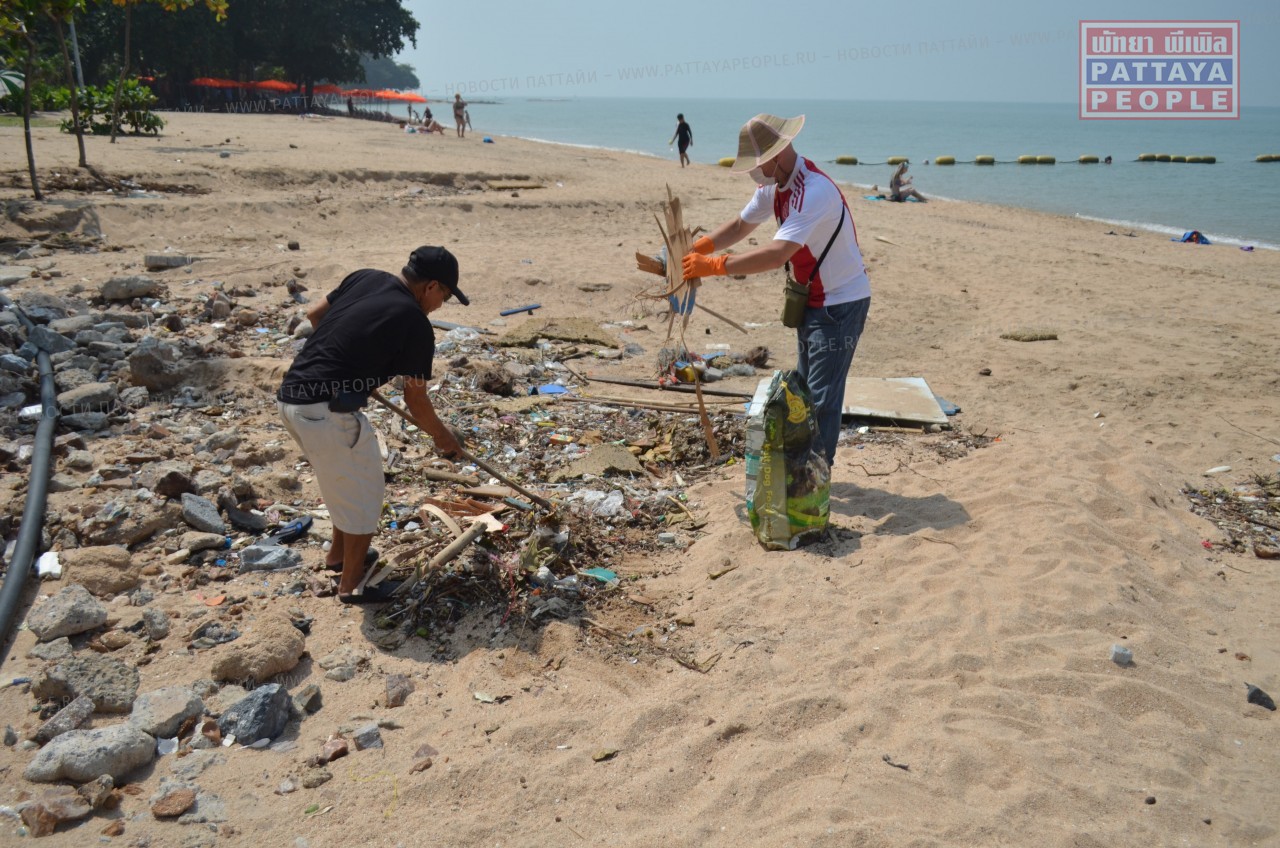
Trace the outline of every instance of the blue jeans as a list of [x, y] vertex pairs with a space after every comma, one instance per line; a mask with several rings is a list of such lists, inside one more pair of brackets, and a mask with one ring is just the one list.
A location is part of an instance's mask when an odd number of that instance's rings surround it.
[[804, 321], [798, 329], [798, 357], [797, 370], [807, 383], [812, 396], [813, 410], [822, 443], [821, 448], [829, 464], [833, 464], [839, 436], [845, 384], [852, 360], [869, 311], [870, 297], [857, 301], [826, 307], [806, 307]]

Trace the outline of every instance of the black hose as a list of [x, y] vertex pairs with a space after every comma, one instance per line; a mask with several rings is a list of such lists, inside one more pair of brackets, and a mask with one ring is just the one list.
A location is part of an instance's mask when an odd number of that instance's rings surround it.
[[[8, 565], [0, 592], [0, 665], [5, 661], [10, 644], [10, 636], [16, 623], [15, 614], [37, 553], [42, 534], [51, 468], [51, 458], [58, 413], [52, 363], [48, 351], [38, 350], [36, 360], [39, 372], [42, 413], [35, 437], [26, 500], [13, 556]], [[30, 333], [35, 327], [26, 314], [5, 296], [0, 294], [0, 307], [12, 310]]]

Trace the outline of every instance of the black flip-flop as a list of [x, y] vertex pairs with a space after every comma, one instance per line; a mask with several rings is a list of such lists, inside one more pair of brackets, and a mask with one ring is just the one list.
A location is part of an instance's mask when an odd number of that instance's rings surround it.
[[[365, 566], [366, 570], [376, 564], [380, 556], [379, 552], [376, 548], [370, 547], [366, 555], [365, 562]], [[340, 563], [336, 565], [332, 565], [325, 563], [325, 569], [332, 573], [341, 574], [344, 566]]]
[[393, 593], [401, 585], [401, 581], [384, 581], [374, 586], [365, 588], [360, 594], [341, 594], [337, 595], [339, 602], [349, 605], [362, 605], [380, 603], [386, 603], [392, 600]]

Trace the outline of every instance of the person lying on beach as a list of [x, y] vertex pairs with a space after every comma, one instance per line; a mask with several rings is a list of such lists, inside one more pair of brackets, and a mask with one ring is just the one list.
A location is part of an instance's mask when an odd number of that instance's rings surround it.
[[430, 109], [424, 106], [423, 114], [421, 124], [421, 131], [428, 133], [438, 133], [443, 135], [445, 131], [443, 126], [435, 120]]
[[903, 162], [898, 167], [891, 179], [888, 199], [892, 201], [903, 202], [913, 198], [920, 202], [926, 202], [926, 198], [917, 191], [911, 184], [911, 177], [907, 176], [908, 163]]

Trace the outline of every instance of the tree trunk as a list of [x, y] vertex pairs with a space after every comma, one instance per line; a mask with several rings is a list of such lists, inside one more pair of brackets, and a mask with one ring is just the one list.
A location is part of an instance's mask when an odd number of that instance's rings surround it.
[[31, 134], [31, 88], [34, 70], [35, 42], [28, 33], [27, 38], [27, 53], [25, 63], [25, 71], [23, 109], [24, 132], [29, 173], [34, 199], [40, 202], [44, 199], [39, 186], [36, 169]]
[[65, 37], [63, 32], [62, 21], [54, 15], [50, 14], [55, 26], [58, 39], [64, 60], [70, 95], [70, 106], [74, 130], [77, 140], [79, 155], [78, 167], [87, 168], [87, 163], [83, 132], [79, 116], [78, 89], [74, 75], [74, 71]]
[[124, 52], [120, 74], [117, 85], [113, 104], [110, 143], [115, 143], [120, 120], [120, 104], [123, 87], [129, 64], [131, 25], [131, 17], [132, 5], [126, 5], [125, 34]]

